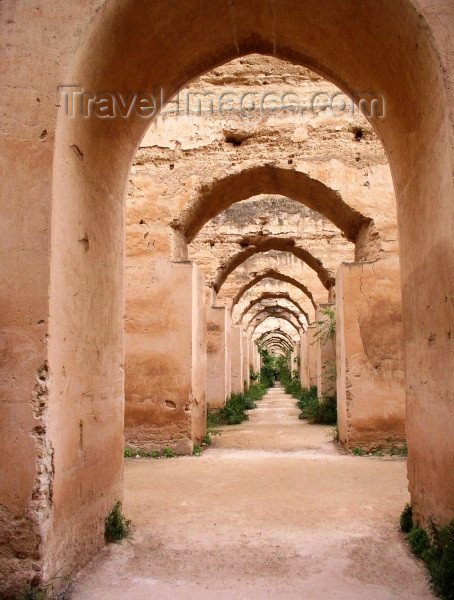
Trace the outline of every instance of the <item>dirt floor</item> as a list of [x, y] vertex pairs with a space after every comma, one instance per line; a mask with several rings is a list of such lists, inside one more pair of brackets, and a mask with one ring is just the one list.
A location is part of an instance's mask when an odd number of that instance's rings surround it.
[[399, 516], [408, 498], [405, 459], [386, 457], [359, 457], [340, 453], [330, 439], [331, 427], [311, 425], [299, 420], [294, 400], [275, 387], [259, 404], [259, 408], [250, 412], [250, 420], [241, 425], [223, 428], [202, 456], [159, 459], [126, 459], [124, 512], [133, 522], [132, 538], [120, 544], [107, 546], [80, 574], [74, 584], [73, 598], [77, 600], [145, 600], [252, 600], [259, 599], [292, 600], [428, 600], [434, 597], [429, 593], [424, 566], [410, 554], [398, 527]]

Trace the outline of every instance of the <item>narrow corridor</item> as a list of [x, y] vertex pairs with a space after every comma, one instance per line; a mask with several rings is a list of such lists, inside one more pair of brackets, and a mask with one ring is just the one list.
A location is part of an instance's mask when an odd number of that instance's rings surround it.
[[159, 460], [140, 458], [126, 460], [124, 513], [134, 524], [131, 538], [119, 545], [109, 545], [78, 575], [72, 596], [76, 600], [144, 600], [251, 600], [267, 598], [275, 600], [423, 600], [433, 598], [427, 587], [424, 568], [409, 552], [398, 529], [399, 516], [408, 498], [405, 459], [389, 457], [358, 457], [339, 453], [330, 438], [332, 427], [312, 425], [300, 420], [294, 400], [278, 386], [270, 390], [243, 425], [220, 428], [211, 445], [201, 456]]

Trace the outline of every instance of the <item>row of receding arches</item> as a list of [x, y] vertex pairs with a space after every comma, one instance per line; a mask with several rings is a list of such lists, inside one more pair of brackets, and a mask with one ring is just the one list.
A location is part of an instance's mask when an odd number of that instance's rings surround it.
[[[328, 0], [323, 3], [313, 0], [244, 0], [156, 1], [115, 0], [104, 3], [57, 3], [34, 20], [17, 7], [31, 31], [26, 37], [19, 19], [8, 19], [8, 60], [23, 66], [6, 70], [5, 88], [31, 91], [7, 106], [5, 154], [12, 166], [5, 172], [5, 222], [2, 306], [4, 329], [2, 380], [9, 389], [2, 429], [7, 460], [2, 472], [0, 529], [9, 541], [2, 559], [7, 583], [18, 576], [24, 584], [36, 576], [36, 562], [46, 579], [59, 572], [72, 573], [103, 543], [104, 517], [122, 494], [124, 373], [124, 349], [126, 344], [126, 382], [131, 414], [157, 437], [173, 419], [172, 402], [185, 427], [174, 429], [175, 440], [201, 435], [194, 423], [203, 422], [205, 381], [203, 353], [208, 351], [206, 304], [213, 309], [232, 338], [240, 336], [229, 320], [245, 309], [240, 301], [232, 313], [208, 299], [200, 269], [187, 260], [184, 246], [194, 239], [198, 226], [234, 200], [243, 200], [258, 192], [282, 193], [298, 201], [303, 187], [310, 195], [320, 190], [321, 174], [310, 173], [291, 186], [292, 173], [280, 163], [255, 165], [256, 177], [247, 182], [249, 170], [197, 183], [187, 173], [187, 186], [177, 199], [200, 200], [183, 214], [170, 214], [165, 199], [153, 185], [150, 194], [165, 224], [179, 218], [172, 241], [172, 255], [137, 270], [124, 254], [124, 196], [131, 160], [149, 123], [137, 116], [107, 120], [66, 115], [64, 102], [56, 101], [56, 88], [67, 81], [89, 91], [127, 94], [163, 88], [165, 101], [194, 78], [233, 59], [256, 51], [313, 68], [348, 93], [379, 91], [386, 99], [386, 116], [373, 124], [390, 160], [398, 209], [408, 404], [409, 482], [415, 519], [445, 523], [454, 515], [454, 488], [452, 420], [453, 290], [452, 64], [448, 31], [453, 16], [451, 4], [424, 0]], [[338, 400], [349, 397], [363, 381], [346, 357], [364, 357], [370, 377], [393, 362], [394, 353], [381, 361], [376, 348], [383, 344], [393, 348], [393, 337], [385, 340], [382, 325], [398, 322], [388, 303], [396, 271], [385, 263], [350, 263], [336, 271]], [[327, 206], [340, 206], [337, 224], [357, 246], [375, 247], [376, 235], [366, 213], [350, 221], [342, 206], [349, 199], [333, 187], [326, 195]], [[159, 282], [159, 292], [126, 303], [126, 343], [124, 344], [124, 265], [129, 276], [146, 290]], [[353, 422], [339, 404], [340, 425], [359, 429], [372, 419], [375, 431], [383, 424], [367, 404]], [[301, 345], [302, 377], [310, 373], [311, 327], [307, 326]], [[42, 68], [37, 78], [35, 65], [24, 59], [32, 40], [47, 40], [55, 27], [52, 43], [35, 46]], [[387, 387], [361, 389], [361, 393], [386, 404]], [[167, 254], [167, 235], [151, 236], [150, 246]], [[174, 400], [183, 389], [186, 401], [180, 410]], [[151, 409], [154, 403], [165, 403], [167, 412]], [[243, 294], [246, 305], [253, 300], [250, 289]], [[313, 309], [294, 296], [307, 313]], [[174, 198], [169, 178], [167, 199]], [[354, 343], [344, 335], [355, 331]]]
[[[354, 184], [343, 194], [299, 168], [269, 164], [248, 165], [241, 169], [241, 162], [230, 172], [205, 176], [193, 190], [183, 209], [168, 217], [170, 250], [164, 245], [151, 255], [154, 272], [154, 295], [149, 297], [153, 320], [147, 307], [141, 318], [129, 319], [129, 312], [134, 313], [135, 299], [131, 291], [126, 312], [126, 397], [125, 430], [127, 443], [137, 449], [154, 450], [165, 444], [180, 453], [189, 453], [203, 435], [206, 410], [222, 408], [230, 394], [241, 392], [251, 384], [250, 373], [260, 371], [261, 361], [257, 347], [288, 356], [290, 370], [296, 371], [304, 387], [317, 386], [320, 398], [334, 385], [325, 373], [327, 362], [335, 362], [343, 383], [338, 404], [345, 417], [341, 423], [340, 438], [347, 445], [384, 446], [403, 441], [405, 420], [400, 315], [400, 286], [396, 246], [382, 247], [382, 237], [397, 229], [395, 220], [385, 228], [380, 220], [380, 200], [391, 216], [395, 207], [377, 194], [376, 204], [353, 192]], [[291, 222], [285, 207], [311, 215], [312, 239], [307, 243], [304, 226], [288, 225], [285, 233], [277, 230], [263, 202], [273, 196], [280, 221]], [[338, 327], [338, 344], [345, 349], [334, 357], [333, 342], [325, 344], [318, 334], [327, 309], [335, 311], [336, 295], [343, 301]], [[140, 156], [131, 181], [137, 191], [146, 177], [161, 184], [159, 167], [145, 154]], [[186, 190], [186, 175], [177, 156], [172, 156], [172, 175]], [[133, 242], [129, 267], [135, 275], [143, 264]], [[195, 178], [203, 171], [205, 158], [202, 150], [202, 166], [198, 166], [196, 152], [191, 157], [191, 172]], [[340, 242], [322, 238], [328, 223], [334, 229], [329, 234], [349, 247], [340, 254]], [[223, 226], [229, 228], [235, 242], [223, 243], [219, 238]], [[384, 341], [394, 337], [392, 351], [388, 343], [377, 343], [376, 328]], [[147, 349], [136, 350], [147, 329]], [[374, 369], [369, 373], [366, 364], [374, 352]], [[131, 210], [131, 224], [140, 217], [139, 212]], [[385, 295], [378, 291], [385, 281], [389, 282]], [[174, 185], [171, 192], [178, 198], [181, 189]], [[159, 306], [158, 295], [171, 300]], [[215, 260], [206, 259], [216, 245]], [[348, 380], [361, 377], [361, 387]], [[253, 228], [265, 219], [267, 228]], [[359, 341], [364, 345], [359, 354], [355, 348]], [[344, 322], [354, 317], [354, 327]], [[133, 191], [129, 205], [137, 201]], [[144, 196], [141, 207], [150, 203]], [[339, 265], [346, 256], [349, 264]], [[378, 229], [373, 214], [378, 213]], [[391, 324], [382, 316], [392, 316]], [[354, 277], [345, 284], [342, 279]], [[318, 254], [323, 246], [323, 258]]]

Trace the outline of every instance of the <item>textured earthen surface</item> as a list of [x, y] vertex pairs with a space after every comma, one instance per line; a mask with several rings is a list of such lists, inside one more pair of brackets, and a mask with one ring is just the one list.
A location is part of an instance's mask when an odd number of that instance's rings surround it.
[[207, 317], [206, 321], [207, 331], [207, 345], [206, 352], [207, 364], [206, 393], [207, 409], [215, 409], [222, 408], [230, 394], [231, 386], [231, 377], [230, 360], [231, 344], [230, 340], [231, 322], [229, 311], [222, 307], [215, 307], [207, 306]]
[[347, 447], [359, 446], [367, 450], [378, 447], [388, 447], [405, 440], [405, 400], [402, 325], [398, 260], [390, 258], [381, 261], [359, 264], [341, 264], [336, 280], [336, 315], [338, 327], [336, 334], [338, 417], [339, 439]]
[[[330, 311], [335, 313], [335, 304], [324, 303], [318, 306], [315, 317], [316, 318], [317, 340], [315, 346], [317, 366], [317, 389], [318, 397], [333, 396], [336, 392], [336, 338], [335, 331], [331, 331], [337, 327], [335, 316], [330, 318]], [[398, 294], [400, 291], [400, 286], [398, 286]]]
[[[154, 261], [145, 268], [135, 269], [132, 275], [143, 283], [143, 292], [139, 298], [129, 298], [125, 327], [126, 333], [125, 437], [127, 445], [134, 449], [159, 450], [168, 447], [178, 453], [191, 453], [194, 441], [199, 443], [205, 432], [206, 401], [205, 396], [206, 330], [204, 277], [196, 264], [190, 261], [178, 263]], [[166, 298], [165, 304], [159, 301], [160, 296]]]
[[197, 458], [183, 457], [173, 460], [127, 459], [125, 473], [125, 510], [135, 523], [132, 538], [128, 543], [108, 547], [82, 572], [75, 585], [73, 600], [94, 600], [100, 597], [163, 600], [196, 598], [298, 600], [305, 598], [317, 600], [432, 600], [422, 563], [411, 555], [396, 525], [401, 508], [408, 499], [404, 459], [354, 457], [337, 453], [329, 439], [330, 427], [313, 426], [298, 419], [298, 411], [292, 399], [277, 388], [270, 391], [256, 410], [250, 411], [250, 420], [239, 426], [222, 428], [209, 450]]
[[[30, 560], [37, 545], [44, 580], [62, 571], [72, 573], [103, 544], [103, 519], [122, 494], [123, 407], [124, 193], [130, 165], [148, 124], [138, 117], [113, 120], [65, 118], [57, 86], [65, 82], [79, 83], [87, 90], [128, 92], [162, 86], [168, 98], [199, 75], [252, 52], [268, 54], [313, 68], [349, 92], [378, 89], [387, 99], [386, 117], [372, 123], [389, 157], [396, 194], [401, 260], [404, 335], [408, 405], [409, 481], [416, 518], [444, 523], [454, 515], [453, 439], [452, 434], [453, 292], [453, 61], [450, 40], [454, 6], [449, 2], [430, 0], [331, 0], [327, 2], [240, 0], [234, 3], [209, 0], [142, 3], [126, 0], [68, 3], [40, 0], [32, 4], [3, 0], [1, 24], [5, 63], [1, 152], [7, 166], [2, 177], [1, 297], [2, 333], [2, 440], [8, 460], [2, 462], [0, 502], [16, 523], [34, 510], [34, 489], [48, 502], [21, 542], [20, 561]], [[37, 373], [48, 364], [47, 426], [35, 436], [35, 392]], [[13, 579], [2, 579], [2, 594], [29, 579], [28, 566]], [[309, 169], [308, 175], [329, 186], [330, 175]], [[1, 564], [12, 565], [18, 558], [8, 545]], [[11, 519], [0, 524], [2, 538], [11, 531]], [[164, 220], [167, 213], [165, 198], [160, 200]], [[42, 470], [52, 470], [53, 476], [42, 478]], [[297, 168], [306, 160], [299, 156]]]

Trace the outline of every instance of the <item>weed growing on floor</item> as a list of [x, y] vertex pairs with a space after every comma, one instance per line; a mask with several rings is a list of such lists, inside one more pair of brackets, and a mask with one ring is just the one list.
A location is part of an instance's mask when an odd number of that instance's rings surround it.
[[355, 447], [352, 449], [352, 453], [355, 455], [359, 456], [363, 456], [365, 453], [363, 449], [359, 447]]
[[212, 441], [212, 437], [211, 436], [215, 433], [210, 430], [211, 431], [207, 431], [201, 441], [202, 445], [208, 446], [211, 445]]
[[122, 507], [121, 502], [117, 502], [105, 520], [105, 539], [107, 543], [119, 542], [124, 538], [128, 536], [130, 530], [131, 522], [130, 520], [126, 519], [122, 513]]
[[407, 504], [404, 509], [400, 518], [400, 525], [403, 532], [407, 534], [410, 547], [413, 553], [424, 561], [429, 572], [432, 590], [443, 600], [454, 600], [454, 519], [446, 526], [439, 528], [432, 522], [430, 534], [413, 522], [413, 518], [411, 506]]
[[201, 454], [203, 450], [202, 446], [198, 445], [199, 444], [194, 444], [192, 454], [193, 456], [197, 456], [201, 455]]
[[317, 387], [313, 386], [310, 388], [302, 388], [292, 381], [291, 385], [286, 387], [286, 392], [290, 393], [297, 398], [297, 405], [300, 410], [299, 419], [306, 419], [311, 423], [316, 424], [333, 425], [337, 425], [337, 398], [335, 394], [321, 398], [317, 397]]
[[379, 447], [368, 451], [362, 448], [358, 447], [354, 447], [351, 451], [352, 454], [359, 456], [373, 456], [382, 457], [386, 456], [403, 457], [407, 457], [407, 444], [405, 443], [403, 444], [397, 445], [390, 448]]
[[[16, 596], [15, 595], [16, 600], [68, 600], [71, 596], [71, 580], [66, 576], [64, 577], [56, 576], [51, 578], [47, 584], [44, 587], [28, 585]], [[64, 588], [55, 593], [54, 587], [56, 580], [63, 580], [63, 584]], [[61, 586], [60, 582], [59, 586]]]
[[246, 411], [256, 408], [256, 401], [260, 400], [265, 394], [267, 389], [262, 383], [258, 383], [251, 386], [248, 390], [243, 393], [237, 394], [232, 394], [223, 408], [215, 412], [208, 413], [207, 418], [207, 428], [211, 431], [213, 428], [224, 425], [232, 425], [241, 423], [249, 418]]
[[400, 456], [407, 457], [408, 455], [408, 450], [407, 443], [403, 443], [402, 445], [391, 448], [390, 452], [388, 453], [392, 456]]
[[428, 536], [426, 532], [421, 528], [413, 526], [408, 534], [408, 540], [412, 551], [417, 557], [422, 558], [425, 552], [427, 552], [430, 548], [430, 541]]
[[161, 450], [155, 450], [151, 451], [145, 450], [137, 450], [126, 447], [124, 451], [124, 457], [129, 458], [133, 457], [134, 458], [140, 457], [145, 458], [161, 458], [163, 457], [168, 458], [172, 458], [176, 456], [175, 452], [169, 448], [164, 448]]
[[409, 533], [413, 527], [413, 523], [412, 510], [411, 506], [407, 503], [401, 515], [400, 520], [400, 524], [401, 530], [405, 533]]
[[297, 401], [297, 405], [300, 410], [299, 419], [305, 419], [314, 424], [337, 425], [337, 400], [335, 391], [318, 399], [317, 387], [302, 388], [299, 374], [296, 370], [291, 373], [288, 364], [287, 357], [280, 357], [276, 362], [278, 368], [280, 381], [281, 381], [286, 393], [291, 394]]

